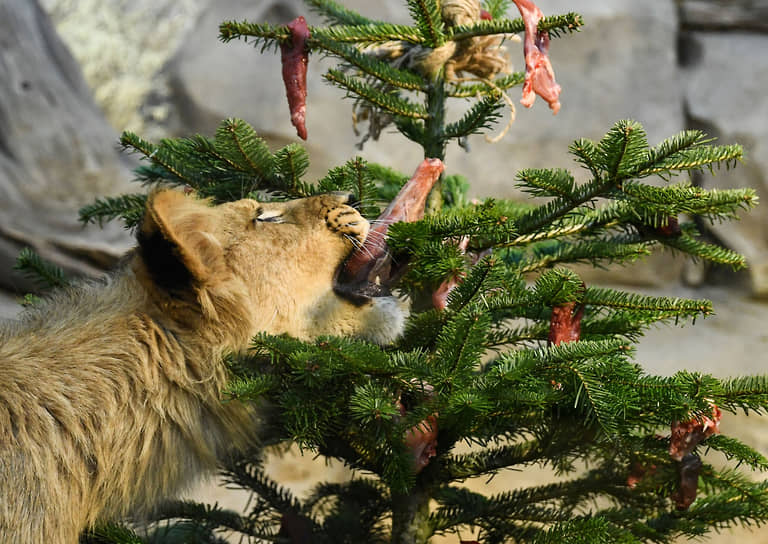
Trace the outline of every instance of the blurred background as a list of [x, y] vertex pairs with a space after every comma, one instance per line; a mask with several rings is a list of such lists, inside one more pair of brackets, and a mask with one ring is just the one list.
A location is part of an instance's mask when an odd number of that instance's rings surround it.
[[[303, 13], [311, 23], [321, 23], [299, 0], [0, 0], [0, 290], [0, 313], [9, 318], [18, 312], [17, 296], [33, 286], [11, 268], [20, 249], [29, 246], [74, 274], [102, 275], [133, 242], [130, 233], [117, 224], [84, 227], [77, 221], [77, 209], [97, 197], [139, 191], [131, 182], [135, 159], [118, 151], [118, 133], [129, 129], [148, 139], [199, 134], [212, 135], [222, 118], [245, 118], [275, 149], [297, 139], [290, 123], [277, 53], [260, 53], [246, 42], [220, 43], [217, 28], [222, 20], [285, 23]], [[540, 98], [531, 110], [517, 106], [516, 121], [504, 138], [492, 144], [479, 135], [469, 140], [469, 151], [452, 146], [446, 157], [447, 172], [465, 174], [471, 183], [471, 196], [525, 197], [514, 188], [515, 171], [528, 167], [564, 167], [585, 178], [566, 150], [575, 138], [599, 139], [618, 119], [632, 118], [644, 124], [651, 145], [686, 128], [702, 129], [723, 144], [738, 143], [745, 147], [745, 160], [734, 169], [694, 175], [694, 183], [710, 188], [753, 187], [762, 198], [768, 188], [768, 0], [537, 0], [545, 15], [576, 11], [584, 16], [582, 32], [552, 40], [551, 58], [562, 92], [562, 110], [554, 117]], [[624, 285], [650, 293], [712, 299], [718, 314], [694, 326], [654, 329], [640, 344], [637, 360], [651, 372], [668, 374], [682, 368], [724, 375], [765, 372], [768, 337], [768, 208], [760, 206], [731, 224], [703, 225], [707, 237], [746, 255], [749, 269], [739, 272], [703, 266], [662, 254], [632, 266], [604, 271], [579, 270], [588, 283]], [[329, 61], [312, 57], [309, 64], [307, 119], [311, 179], [357, 155], [410, 174], [421, 159], [420, 151], [392, 131], [359, 147], [362, 137], [352, 130], [352, 102], [321, 80]], [[374, 19], [409, 22], [408, 12], [401, 0], [343, 0], [344, 4]], [[745, 418], [725, 416], [722, 427], [768, 454], [767, 427]], [[278, 480], [305, 489], [317, 467], [293, 455], [275, 464]], [[516, 70], [524, 70], [522, 45], [511, 40], [506, 44]], [[743, 541], [768, 542], [756, 532]], [[508, 92], [517, 104], [520, 88]], [[491, 135], [500, 133], [505, 117]], [[204, 489], [206, 498], [219, 491]], [[460, 115], [461, 102], [452, 111]]]

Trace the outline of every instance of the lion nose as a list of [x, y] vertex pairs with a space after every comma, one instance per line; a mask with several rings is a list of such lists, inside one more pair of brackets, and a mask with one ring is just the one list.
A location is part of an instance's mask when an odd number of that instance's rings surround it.
[[360, 201], [356, 195], [350, 192], [336, 191], [331, 194], [342, 199], [342, 203], [352, 207], [358, 209], [360, 205]]

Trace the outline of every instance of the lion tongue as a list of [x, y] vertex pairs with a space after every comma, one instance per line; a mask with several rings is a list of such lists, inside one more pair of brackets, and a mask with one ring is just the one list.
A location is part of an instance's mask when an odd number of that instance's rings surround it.
[[[442, 161], [438, 159], [424, 159], [410, 179], [375, 222], [362, 246], [356, 249], [344, 264], [339, 277], [339, 282], [356, 290], [362, 297], [375, 296], [382, 289], [378, 286], [387, 286], [391, 278], [392, 257], [386, 246], [386, 236], [389, 226], [394, 223], [403, 221], [410, 222], [423, 218], [427, 196], [444, 169]], [[343, 289], [349, 294], [350, 289]]]

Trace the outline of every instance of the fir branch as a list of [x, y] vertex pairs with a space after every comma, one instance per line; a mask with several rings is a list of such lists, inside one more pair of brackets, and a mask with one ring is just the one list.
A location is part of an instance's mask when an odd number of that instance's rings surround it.
[[499, 19], [485, 20], [478, 21], [470, 25], [458, 25], [453, 27], [449, 27], [446, 32], [448, 39], [458, 41], [472, 38], [477, 36], [481, 36], [505, 34], [516, 34], [524, 31], [525, 27], [522, 19], [518, 18], [513, 20], [503, 18]]
[[503, 17], [512, 5], [512, 0], [483, 0], [482, 7], [491, 14], [491, 19], [498, 19]]
[[635, 182], [625, 182], [622, 186], [622, 193], [632, 201], [633, 207], [641, 209], [644, 217], [652, 217], [651, 222], [644, 219], [644, 223], [654, 227], [663, 226], [660, 222], [680, 214], [686, 214], [695, 215], [713, 221], [717, 219], [730, 219], [735, 218], [735, 211], [756, 205], [756, 192], [751, 189], [716, 190], [708, 191], [700, 187], [693, 186], [688, 182], [662, 187], [657, 187]]
[[434, 350], [433, 365], [434, 363], [433, 379], [446, 381], [451, 388], [461, 382], [462, 378], [468, 377], [470, 372], [474, 370], [480, 358], [485, 351], [485, 338], [489, 330], [490, 322], [488, 314], [471, 311], [462, 311], [450, 317], [445, 324], [437, 339]]
[[231, 400], [248, 401], [256, 401], [261, 399], [276, 388], [278, 384], [278, 380], [274, 376], [268, 375], [258, 375], [245, 378], [234, 378], [229, 381], [223, 393], [224, 397]]
[[564, 304], [574, 302], [580, 303], [584, 293], [584, 284], [578, 274], [569, 269], [560, 268], [547, 271], [540, 276], [536, 281], [533, 290], [536, 297], [547, 307], [563, 305]]
[[600, 159], [600, 152], [595, 142], [582, 138], [574, 141], [569, 147], [569, 152], [575, 156], [577, 162], [588, 168], [595, 179], [600, 178], [601, 172], [601, 168], [599, 163]]
[[274, 167], [272, 155], [265, 141], [257, 135], [254, 129], [244, 121], [237, 119], [226, 119], [216, 131], [215, 144], [217, 150], [230, 164], [241, 170], [258, 176], [263, 179], [268, 179], [272, 176]]
[[595, 516], [572, 519], [564, 522], [558, 523], [551, 527], [544, 533], [539, 534], [530, 543], [532, 544], [635, 544], [639, 542], [631, 532], [623, 529], [596, 514]]
[[710, 142], [713, 140], [706, 138], [703, 132], [696, 130], [687, 130], [681, 132], [674, 136], [666, 139], [653, 148], [649, 149], [645, 163], [639, 171], [643, 172], [646, 170], [651, 169], [652, 165], [659, 164], [674, 158], [681, 152]]
[[184, 164], [177, 161], [173, 148], [167, 144], [172, 144], [172, 140], [164, 140], [165, 145], [158, 146], [140, 138], [131, 132], [127, 131], [122, 134], [120, 139], [121, 145], [125, 148], [130, 148], [142, 154], [150, 160], [155, 165], [161, 168], [161, 172], [154, 171], [163, 179], [180, 184], [188, 184], [194, 187], [197, 185], [198, 177]]
[[408, 181], [409, 177], [405, 174], [392, 168], [383, 165], [379, 163], [372, 162], [368, 162], [368, 170], [373, 178], [388, 185], [392, 185], [399, 190]]
[[[447, 30], [447, 38], [453, 40], [461, 40], [478, 36], [504, 34], [515, 34], [525, 31], [524, 21], [520, 18], [512, 19], [494, 19], [487, 21], [480, 21], [472, 25], [458, 25]], [[584, 24], [582, 17], [574, 13], [569, 13], [564, 15], [544, 17], [538, 23], [538, 30], [547, 32], [553, 37], [558, 36], [562, 33], [567, 33], [578, 31]]]
[[520, 350], [502, 355], [492, 370], [491, 375], [504, 381], [506, 373], [515, 373], [516, 368], [521, 369], [528, 368], [528, 365], [533, 365], [541, 368], [571, 362], [615, 356], [626, 357], [631, 351], [631, 346], [618, 339], [596, 342], [587, 342], [583, 341], [568, 343], [531, 350]]
[[682, 142], [675, 142], [660, 149], [651, 150], [646, 161], [637, 165], [634, 176], [641, 177], [672, 171], [684, 171], [699, 170], [716, 166], [723, 165], [727, 168], [743, 158], [743, 150], [740, 145], [708, 146], [698, 143], [690, 148], [670, 153], [675, 147], [675, 143], [684, 143], [687, 139], [682, 139]]
[[385, 202], [389, 202], [394, 199], [404, 184], [408, 181], [409, 177], [403, 173], [377, 163], [368, 162], [368, 171], [376, 186], [376, 192], [378, 200]]
[[448, 307], [451, 311], [458, 312], [467, 308], [472, 304], [478, 302], [482, 303], [482, 296], [492, 290], [501, 288], [507, 278], [505, 272], [496, 259], [490, 258], [481, 260], [473, 267], [460, 284], [456, 286], [449, 296]]
[[424, 91], [428, 84], [417, 74], [411, 71], [397, 68], [387, 62], [380, 60], [373, 56], [361, 52], [358, 48], [320, 36], [315, 40], [322, 49], [340, 58], [368, 75], [373, 77], [380, 81], [392, 86], [413, 91]]
[[588, 287], [582, 298], [583, 303], [598, 308], [647, 313], [661, 315], [676, 315], [682, 317], [708, 316], [714, 313], [712, 303], [707, 300], [694, 300], [679, 298], [647, 296], [634, 293], [628, 293], [604, 288]]
[[44, 259], [31, 248], [28, 247], [21, 250], [13, 267], [16, 270], [21, 272], [27, 277], [32, 280], [39, 286], [43, 288], [60, 288], [68, 285], [69, 281], [60, 267]]
[[106, 222], [119, 218], [123, 219], [126, 227], [132, 229], [138, 226], [143, 217], [146, 206], [147, 194], [128, 194], [114, 197], [97, 198], [93, 203], [83, 206], [79, 211], [79, 220], [86, 224], [91, 223], [95, 223], [101, 226]]
[[570, 198], [557, 198], [542, 206], [535, 208], [516, 219], [519, 233], [523, 235], [534, 233], [543, 227], [548, 226], [578, 206], [590, 201], [613, 187], [613, 183], [609, 180], [598, 178], [575, 188]]
[[585, 340], [604, 340], [613, 337], [625, 338], [630, 342], [637, 342], [642, 335], [644, 329], [664, 318], [677, 320], [678, 316], [674, 315], [660, 317], [656, 315], [650, 315], [636, 314], [626, 315], [620, 313], [617, 315], [611, 315], [607, 317], [585, 317], [581, 323], [581, 338]]
[[393, 391], [376, 383], [369, 382], [356, 387], [349, 402], [350, 417], [361, 425], [364, 430], [375, 433], [377, 428], [387, 421], [394, 421], [400, 414], [396, 406], [392, 401]]
[[397, 129], [403, 136], [416, 143], [422, 143], [426, 136], [426, 129], [424, 121], [420, 119], [415, 119], [399, 117], [395, 117], [394, 122]]
[[226, 133], [222, 124], [229, 122], [225, 121], [218, 127], [218, 131], [223, 131], [222, 137], [218, 138], [214, 140], [197, 135], [191, 139], [193, 145], [194, 151], [198, 153], [202, 156], [206, 157], [208, 163], [220, 161], [221, 167], [230, 170], [242, 171], [244, 167], [223, 153], [220, 148], [226, 147], [228, 143]]
[[222, 477], [225, 482], [231, 485], [256, 492], [270, 507], [280, 513], [291, 512], [301, 512], [302, 508], [300, 503], [287, 488], [281, 486], [266, 475], [261, 466], [252, 463], [247, 459], [230, 463], [222, 473]]
[[375, 21], [367, 18], [343, 6], [332, 0], [304, 0], [313, 10], [325, 17], [326, 21], [331, 24], [352, 25], [362, 25], [375, 24]]
[[[548, 435], [503, 447], [492, 448], [461, 455], [449, 455], [444, 457], [442, 469], [446, 474], [446, 478], [452, 480], [461, 480], [482, 475], [495, 473], [504, 468], [525, 466], [534, 463], [547, 461], [565, 455], [576, 447], [584, 446], [584, 436], [577, 433], [555, 439], [554, 435]], [[533, 500], [540, 501], [554, 498], [560, 495], [548, 493], [544, 497], [540, 490]]]
[[744, 256], [721, 246], [711, 244], [697, 240], [685, 234], [672, 238], [659, 238], [659, 242], [670, 248], [684, 253], [693, 257], [720, 264], [729, 265], [735, 270], [739, 270], [746, 267], [746, 260]]
[[707, 439], [705, 445], [709, 448], [721, 452], [729, 461], [734, 459], [738, 462], [737, 466], [744, 464], [755, 470], [768, 471], [768, 459], [758, 452], [734, 438], [721, 435], [714, 435]]
[[146, 544], [146, 542], [137, 535], [134, 531], [122, 526], [110, 523], [111, 524], [100, 524], [87, 531], [80, 538], [80, 544]]
[[733, 498], [738, 498], [747, 502], [754, 501], [764, 501], [768, 500], [765, 487], [768, 486], [768, 481], [758, 482], [753, 482], [749, 476], [742, 470], [735, 468], [727, 468], [720, 470], [715, 469], [710, 465], [706, 464], [701, 468], [700, 478], [702, 483], [703, 491], [707, 495], [713, 495], [720, 491], [724, 491]]
[[494, 201], [489, 201], [478, 207], [447, 210], [439, 215], [429, 216], [417, 222], [408, 223], [402, 222], [391, 225], [389, 232], [389, 246], [396, 251], [406, 251], [410, 253], [416, 252], [419, 247], [426, 247], [438, 238], [459, 238], [463, 236], [482, 237], [488, 245], [499, 245], [508, 243], [516, 237], [516, 225], [506, 214], [505, 209], [495, 206]]
[[493, 124], [501, 117], [501, 110], [505, 104], [501, 101], [501, 94], [497, 91], [492, 91], [477, 102], [465, 113], [461, 119], [446, 126], [443, 133], [444, 139], [461, 138], [473, 134], [481, 133], [485, 129], [490, 129]]
[[459, 174], [447, 175], [442, 178], [442, 187], [443, 205], [444, 209], [453, 208], [462, 208], [467, 206], [467, 196], [470, 186], [467, 178]]
[[409, 11], [415, 22], [417, 27], [426, 40], [425, 45], [432, 48], [436, 48], [442, 45], [445, 41], [444, 26], [438, 0], [407, 0]]
[[282, 43], [287, 42], [290, 38], [290, 32], [286, 25], [273, 25], [268, 23], [258, 24], [245, 21], [223, 21], [219, 27], [219, 39], [225, 43], [237, 39], [243, 39], [247, 41], [250, 37], [250, 44], [255, 45], [262, 44], [262, 52], [271, 47], [276, 48]]
[[[496, 327], [489, 333], [488, 338], [487, 345], [489, 349], [505, 346], [518, 346], [522, 347], [528, 345], [532, 342], [543, 341], [547, 340], [549, 333], [550, 327], [549, 323], [533, 323], [535, 324], [517, 327]], [[585, 339], [590, 339], [595, 340], [604, 338], [586, 338], [586, 333], [582, 324], [582, 333]]]
[[534, 521], [540, 523], [549, 523], [568, 520], [569, 513], [554, 507], [536, 504], [539, 501], [532, 501], [522, 493], [505, 493], [487, 497], [464, 488], [446, 487], [437, 490], [435, 498], [440, 505], [437, 510], [430, 515], [429, 521], [436, 533], [444, 532], [448, 529], [459, 525], [470, 524], [482, 525], [484, 521], [492, 524], [496, 519], [526, 521]]
[[562, 34], [569, 34], [575, 32], [579, 32], [581, 28], [585, 24], [582, 16], [577, 13], [569, 12], [562, 15], [544, 16], [537, 25], [537, 31], [547, 31], [550, 38], [558, 38]]
[[758, 376], [747, 376], [728, 379], [722, 381], [722, 391], [712, 396], [714, 401], [720, 408], [735, 410], [739, 409], [745, 412], [768, 413], [768, 375], [760, 375]]
[[534, 248], [534, 254], [520, 261], [518, 265], [520, 272], [526, 274], [560, 264], [586, 262], [596, 266], [612, 263], [619, 263], [632, 262], [640, 258], [651, 254], [649, 242], [636, 242], [628, 240], [626, 236], [615, 236], [617, 237], [595, 240], [587, 240], [573, 243], [567, 242], [556, 243], [552, 245], [545, 245]]
[[311, 494], [304, 502], [306, 511], [313, 511], [323, 519], [323, 532], [335, 542], [347, 542], [351, 543], [366, 542], [377, 544], [388, 542], [387, 535], [388, 524], [385, 519], [390, 507], [389, 491], [380, 481], [356, 479], [345, 483], [323, 483], [315, 487]]
[[[336, 25], [328, 27], [309, 27], [310, 35], [307, 45], [311, 50], [321, 49], [322, 45], [321, 40], [325, 39], [340, 42], [359, 44], [373, 44], [396, 40], [400, 40], [415, 44], [424, 44], [424, 38], [418, 29], [409, 26], [384, 23], [367, 23], [365, 24], [352, 24]], [[225, 21], [219, 27], [219, 37], [224, 43], [237, 39], [249, 40], [254, 45], [262, 44], [262, 51], [271, 47], [275, 48], [290, 39], [290, 32], [286, 25], [259, 24], [247, 22]]]
[[475, 83], [460, 83], [458, 84], [452, 83], [446, 86], [446, 92], [447, 96], [457, 98], [471, 98], [479, 96], [484, 96], [495, 91], [503, 91], [516, 86], [524, 84], [525, 72], [515, 72], [513, 73], [499, 77], [491, 82], [482, 81]]
[[645, 154], [648, 147], [645, 130], [639, 123], [633, 120], [623, 120], [616, 123], [601, 140], [598, 144], [599, 158], [599, 165], [605, 171], [608, 178], [618, 185], [622, 180], [629, 177], [637, 171], [641, 160], [645, 158]]
[[518, 375], [521, 370], [534, 367], [542, 374], [542, 378], [561, 384], [571, 403], [590, 426], [594, 422], [600, 430], [608, 436], [615, 436], [623, 423], [633, 391], [629, 385], [623, 385], [616, 382], [606, 383], [603, 371], [615, 380], [622, 374], [629, 384], [637, 378], [637, 368], [632, 365], [618, 363], [628, 355], [630, 347], [617, 340], [592, 342], [582, 340], [534, 350], [520, 350], [509, 356], [502, 356], [498, 365], [493, 370], [491, 376], [498, 377], [503, 382]]
[[379, 216], [379, 209], [375, 203], [378, 191], [374, 184], [367, 162], [358, 156], [347, 162], [344, 166], [331, 169], [326, 176], [317, 182], [317, 187], [320, 192], [348, 191], [352, 192], [360, 203], [360, 212], [366, 217], [372, 218]]
[[694, 536], [713, 529], [721, 530], [738, 524], [745, 525], [764, 523], [768, 513], [768, 482], [764, 482], [755, 484], [740, 477], [737, 484], [732, 489], [724, 491], [716, 495], [709, 495], [698, 498], [688, 510], [677, 513], [677, 528], [667, 516], [660, 516], [655, 519], [650, 519], [646, 522], [653, 528], [670, 530], [674, 529], [683, 534]]
[[351, 77], [338, 70], [331, 69], [323, 76], [326, 80], [369, 102], [379, 108], [400, 117], [415, 119], [425, 119], [429, 116], [423, 106], [411, 102], [394, 94], [384, 93], [377, 89], [363, 82], [356, 78]]
[[564, 169], [525, 169], [518, 172], [516, 176], [517, 186], [525, 192], [537, 197], [559, 197], [565, 200], [570, 199], [575, 189], [575, 181], [570, 172]]
[[258, 533], [255, 523], [231, 510], [224, 509], [216, 505], [211, 505], [185, 500], [165, 502], [153, 516], [153, 520], [189, 520], [201, 527], [220, 528], [242, 534], [258, 536], [267, 536]]
[[[338, 42], [371, 45], [391, 41], [404, 41], [416, 45], [424, 45], [425, 39], [418, 29], [410, 26], [384, 23], [379, 24], [357, 25], [338, 25], [324, 28], [312, 27], [311, 32], [313, 38], [325, 38]], [[309, 39], [309, 46], [313, 45], [313, 39]]]
[[284, 184], [287, 193], [296, 196], [308, 196], [314, 193], [312, 188], [301, 180], [309, 167], [309, 157], [305, 148], [298, 143], [292, 143], [278, 150], [274, 155], [273, 166], [275, 171], [279, 176]]
[[599, 221], [593, 221], [585, 220], [568, 224], [534, 232], [519, 236], [500, 247], [512, 248], [518, 246], [527, 246], [532, 243], [562, 238], [588, 231], [595, 227], [600, 226]]
[[141, 153], [143, 155], [149, 157], [153, 155], [157, 148], [155, 144], [143, 139], [134, 133], [129, 131], [125, 131], [121, 134], [120, 143], [124, 150], [130, 149], [133, 152]]

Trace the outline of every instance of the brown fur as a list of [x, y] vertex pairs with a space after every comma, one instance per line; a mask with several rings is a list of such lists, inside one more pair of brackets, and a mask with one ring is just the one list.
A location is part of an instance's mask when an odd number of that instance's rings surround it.
[[[228, 377], [222, 355], [247, 349], [249, 340], [256, 332], [286, 333], [303, 338], [324, 334], [356, 335], [380, 342], [392, 341], [402, 327], [404, 312], [395, 299], [385, 297], [359, 307], [337, 297], [332, 290], [333, 273], [352, 248], [352, 240], [363, 241], [369, 224], [345, 203], [346, 197], [329, 195], [270, 205], [247, 199], [215, 207], [168, 189], [151, 196], [139, 235], [139, 247], [127, 257], [125, 266], [104, 285], [85, 285], [58, 294], [0, 333], [0, 543], [76, 543], [80, 532], [99, 520], [141, 514], [189, 485], [194, 476], [214, 468], [218, 458], [255, 440], [253, 409], [236, 402], [220, 403], [220, 395]], [[281, 223], [268, 220], [279, 213]]]

